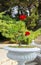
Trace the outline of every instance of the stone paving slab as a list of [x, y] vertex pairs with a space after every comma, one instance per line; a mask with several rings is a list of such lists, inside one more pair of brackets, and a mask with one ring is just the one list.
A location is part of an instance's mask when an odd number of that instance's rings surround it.
[[39, 36], [35, 39], [35, 41], [37, 44], [41, 44], [41, 35]]
[[14, 61], [10, 60], [6, 62], [0, 65], [16, 65], [18, 64]]
[[7, 52], [9, 52], [3, 49], [0, 49], [0, 65], [13, 65], [11, 64], [16, 65], [16, 61], [14, 61], [10, 59], [7, 57]]
[[12, 46], [17, 44], [0, 44], [0, 49], [5, 48], [3, 47], [8, 46], [12, 45]]

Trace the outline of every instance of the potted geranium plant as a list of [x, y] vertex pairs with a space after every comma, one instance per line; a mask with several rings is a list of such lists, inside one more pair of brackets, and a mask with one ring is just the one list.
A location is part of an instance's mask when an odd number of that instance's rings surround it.
[[[19, 44], [15, 46], [8, 46], [4, 48], [9, 51], [7, 55], [9, 58], [16, 60], [19, 62], [19, 65], [24, 65], [26, 61], [31, 61], [35, 59], [38, 54], [37, 52], [41, 50], [35, 46], [29, 46], [32, 41], [31, 36], [33, 36], [33, 35], [31, 35], [31, 31], [27, 30], [26, 26], [25, 26], [25, 23], [24, 20], [26, 19], [26, 15], [24, 15], [22, 14], [22, 15], [19, 15], [19, 18], [21, 20], [17, 21], [15, 19], [10, 18], [8, 15], [4, 16], [0, 14], [1, 15], [1, 20], [0, 20], [0, 31], [4, 37], [5, 36], [6, 38], [9, 38], [11, 42], [11, 41], [15, 43], [15, 42]], [[23, 43], [23, 42], [26, 43], [27, 45], [22, 45], [21, 43]], [[31, 36], [30, 35], [31, 35]], [[29, 40], [30, 39], [30, 40]], [[31, 41], [31, 42], [30, 42]]]
[[[8, 16], [2, 16], [0, 22], [1, 23], [0, 26], [0, 31], [2, 34], [4, 36], [11, 39], [9, 40], [13, 42], [15, 43], [15, 42], [19, 44], [15, 46], [8, 46], [4, 48], [9, 51], [7, 55], [9, 58], [16, 60], [19, 62], [19, 65], [24, 65], [26, 61], [31, 61], [35, 59], [38, 54], [39, 53], [36, 53], [40, 51], [40, 49], [35, 46], [29, 46], [29, 43], [32, 43], [30, 42], [29, 41], [29, 37], [31, 34], [31, 32], [27, 30], [26, 25], [25, 27], [25, 22], [22, 21], [25, 20], [26, 17], [24, 15], [20, 15], [20, 17], [19, 15], [20, 21], [16, 21], [16, 20], [11, 18], [7, 15]], [[24, 40], [28, 45], [24, 46], [25, 45], [21, 45], [21, 44]], [[32, 41], [32, 39], [30, 40]], [[36, 52], [36, 51], [37, 51], [37, 52]]]
[[[23, 21], [18, 21], [16, 22], [15, 20], [14, 22], [11, 21], [7, 24], [7, 22], [3, 25], [5, 30], [5, 34], [3, 28], [1, 29], [2, 30], [2, 35], [6, 36], [8, 38], [9, 37], [11, 39], [12, 42], [15, 42], [19, 44], [15, 46], [8, 46], [4, 48], [7, 49], [9, 51], [7, 55], [10, 58], [16, 60], [19, 62], [19, 65], [24, 65], [26, 61], [31, 61], [34, 60], [36, 57], [39, 54], [37, 53], [38, 51], [40, 51], [40, 49], [34, 46], [28, 46], [29, 45], [29, 40], [28, 37], [30, 36], [31, 32], [26, 29], [25, 24]], [[28, 44], [27, 46], [23, 46], [23, 45], [21, 45], [22, 42], [23, 40]], [[4, 23], [4, 22], [1, 22], [1, 23]], [[6, 24], [6, 27], [5, 27]], [[1, 25], [2, 26], [2, 24]], [[37, 52], [36, 51], [37, 51]]]

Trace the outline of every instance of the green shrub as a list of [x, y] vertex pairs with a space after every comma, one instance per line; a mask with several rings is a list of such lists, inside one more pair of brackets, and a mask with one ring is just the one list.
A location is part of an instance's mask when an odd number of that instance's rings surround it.
[[27, 30], [25, 26], [25, 23], [22, 21], [16, 21], [16, 20], [9, 17], [8, 15], [6, 16], [3, 15], [0, 20], [0, 31], [4, 37], [5, 36], [7, 38], [11, 38], [9, 39], [13, 42], [19, 42], [24, 40], [26, 43], [28, 36], [25, 36], [25, 33]]
[[[10, 18], [10, 16], [9, 15], [5, 15], [7, 16], [1, 15], [4, 13], [0, 14], [0, 31], [4, 37], [5, 35], [6, 38], [10, 38], [10, 41], [13, 42], [23, 42], [27, 44], [31, 43], [33, 39], [37, 38], [38, 35], [41, 35], [41, 28], [35, 31], [29, 30], [27, 30], [26, 25], [25, 27], [25, 22], [20, 20], [21, 21], [17, 21], [14, 19]], [[31, 33], [30, 34], [29, 36], [25, 36], [25, 32], [28, 31]]]
[[[25, 20], [27, 28], [33, 30], [34, 30], [35, 27], [37, 27], [37, 22], [39, 18], [37, 7], [36, 8], [32, 8], [31, 11], [31, 15], [27, 17], [26, 22]], [[36, 29], [35, 28], [35, 30], [36, 30]]]
[[31, 31], [31, 33], [29, 37], [28, 36], [29, 42], [30, 43], [33, 41], [31, 40], [35, 40], [40, 34], [41, 36], [41, 28], [39, 28], [39, 29], [35, 31]]

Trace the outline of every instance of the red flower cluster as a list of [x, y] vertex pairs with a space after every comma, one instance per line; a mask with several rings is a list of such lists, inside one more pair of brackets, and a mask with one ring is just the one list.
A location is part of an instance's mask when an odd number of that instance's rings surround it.
[[27, 32], [26, 30], [25, 35], [26, 36], [30, 35], [30, 32]]
[[19, 17], [20, 20], [25, 20], [27, 16], [23, 14], [22, 13]]

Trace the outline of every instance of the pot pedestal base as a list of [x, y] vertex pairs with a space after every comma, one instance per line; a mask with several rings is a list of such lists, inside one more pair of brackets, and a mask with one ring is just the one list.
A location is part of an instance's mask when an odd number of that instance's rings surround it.
[[25, 61], [18, 61], [18, 65], [25, 65]]
[[21, 53], [9, 51], [7, 55], [8, 57], [9, 58], [13, 60], [16, 60], [18, 63], [18, 65], [25, 65], [26, 62], [30, 62], [34, 60], [37, 56], [38, 55], [41, 53]]

